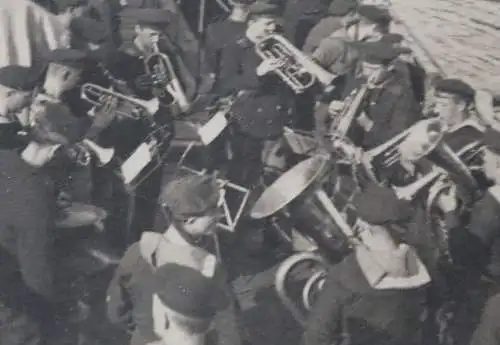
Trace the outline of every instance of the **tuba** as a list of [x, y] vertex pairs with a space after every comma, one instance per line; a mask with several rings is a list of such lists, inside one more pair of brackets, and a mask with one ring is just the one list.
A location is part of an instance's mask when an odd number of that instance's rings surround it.
[[189, 110], [190, 104], [185, 93], [171, 61], [168, 55], [161, 53], [157, 43], [153, 45], [154, 49], [154, 53], [148, 56], [144, 61], [145, 65], [146, 75], [153, 77], [153, 92], [154, 96], [161, 100], [161, 103], [166, 106], [170, 106], [177, 103], [182, 112]]
[[[122, 94], [92, 83], [87, 83], [81, 86], [81, 98], [92, 105], [96, 108], [101, 108], [105, 107], [110, 108], [116, 108], [114, 111], [116, 115], [137, 120], [142, 118], [144, 112], [150, 115], [154, 115], [158, 109], [159, 104], [157, 98], [147, 101], [128, 96]], [[115, 102], [117, 103], [115, 107], [110, 107], [109, 105]]]
[[388, 141], [364, 153], [362, 159], [362, 163], [372, 180], [378, 183], [386, 183], [385, 177], [387, 176], [387, 172], [402, 167], [408, 170], [407, 166], [400, 164], [405, 161], [410, 162], [415, 162], [424, 157], [437, 147], [441, 143], [445, 129], [441, 122], [437, 119], [432, 118], [420, 121]]
[[[284, 260], [279, 266], [276, 273], [274, 285], [279, 298], [283, 304], [291, 313], [294, 318], [301, 326], [305, 327], [307, 319], [307, 313], [310, 309], [315, 299], [317, 293], [321, 290], [327, 271], [327, 262], [323, 257], [316, 253], [308, 252], [302, 252], [293, 255]], [[300, 280], [302, 287], [297, 295], [291, 292], [297, 289], [291, 289], [289, 285], [291, 285], [289, 280], [290, 276], [293, 276], [294, 270], [302, 268], [304, 264], [309, 264], [308, 268], [301, 270], [310, 275], [305, 279]]]
[[286, 83], [297, 94], [302, 93], [317, 82], [326, 87], [331, 85], [337, 76], [333, 75], [311, 59], [281, 35], [275, 34], [271, 34], [256, 44], [256, 53], [264, 60], [270, 59], [284, 61], [283, 67], [278, 68], [275, 72], [282, 81]]

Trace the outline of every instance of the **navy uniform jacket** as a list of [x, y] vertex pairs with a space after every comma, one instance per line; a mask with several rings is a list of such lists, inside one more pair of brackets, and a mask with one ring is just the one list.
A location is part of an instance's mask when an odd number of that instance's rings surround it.
[[423, 311], [423, 303], [425, 299], [425, 285], [409, 285], [404, 289], [375, 289], [370, 286], [354, 254], [350, 254], [340, 263], [330, 269], [324, 286], [310, 313], [306, 330], [304, 336], [304, 345], [327, 345], [336, 344], [348, 337], [350, 345], [404, 345], [417, 344], [416, 340], [420, 327], [419, 317]]
[[226, 95], [246, 89], [252, 89], [257, 87], [259, 83], [259, 79], [255, 71], [262, 60], [253, 52], [254, 48], [252, 43], [247, 40], [245, 33], [247, 27], [247, 23], [233, 22], [227, 18], [212, 24], [207, 28], [205, 45], [207, 60], [216, 76], [216, 79], [213, 91], [220, 95]]
[[500, 278], [500, 186], [492, 186], [479, 201], [475, 203], [471, 213], [471, 219], [467, 230], [460, 228], [456, 228], [452, 235], [452, 252], [453, 258], [461, 263], [488, 273], [496, 278]]
[[55, 210], [55, 194], [52, 181], [49, 175], [45, 170], [31, 167], [22, 160], [18, 152], [12, 150], [0, 149], [0, 280], [3, 284], [2, 289], [10, 287], [4, 283], [9, 281], [20, 272], [22, 280], [31, 292], [49, 301], [54, 300], [52, 260], [53, 253], [52, 244], [53, 218]]
[[500, 294], [497, 294], [490, 299], [485, 306], [481, 320], [473, 335], [470, 345], [495, 345], [500, 344]]
[[[365, 113], [368, 120], [372, 123], [371, 128], [364, 129], [362, 138], [354, 138], [356, 142], [360, 139], [360, 144], [363, 149], [371, 149], [385, 142], [408, 128], [420, 120], [419, 107], [412, 88], [407, 67], [398, 61], [387, 80], [379, 87], [372, 90], [367, 99], [365, 105]], [[366, 81], [358, 79], [353, 82], [353, 87], [346, 86], [346, 90], [354, 90]]]

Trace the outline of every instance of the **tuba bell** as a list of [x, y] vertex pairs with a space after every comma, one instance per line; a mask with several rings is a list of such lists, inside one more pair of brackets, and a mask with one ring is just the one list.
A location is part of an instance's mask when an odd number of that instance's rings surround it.
[[330, 73], [297, 48], [283, 36], [278, 34], [271, 34], [258, 42], [255, 48], [258, 55], [264, 60], [270, 59], [284, 61], [284, 66], [279, 68], [274, 72], [297, 94], [302, 93], [317, 82], [326, 87], [331, 85], [337, 76]]

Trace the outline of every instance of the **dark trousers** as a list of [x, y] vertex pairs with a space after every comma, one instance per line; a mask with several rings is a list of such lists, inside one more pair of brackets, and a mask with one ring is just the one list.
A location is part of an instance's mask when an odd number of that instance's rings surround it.
[[261, 157], [264, 144], [262, 140], [251, 137], [239, 130], [239, 128], [235, 126], [232, 130], [230, 138], [231, 151], [234, 153], [229, 163], [228, 174], [228, 179], [232, 182], [247, 188], [251, 189], [259, 183], [262, 173], [263, 165]]
[[50, 325], [53, 316], [49, 306], [41, 303], [41, 298], [36, 297], [23, 282], [20, 274], [15, 273], [6, 275], [1, 273], [0, 280], [0, 344], [11, 345], [40, 345], [45, 344], [46, 332]]
[[39, 325], [35, 318], [21, 305], [14, 306], [0, 298], [0, 344], [19, 345], [36, 345], [43, 344]]

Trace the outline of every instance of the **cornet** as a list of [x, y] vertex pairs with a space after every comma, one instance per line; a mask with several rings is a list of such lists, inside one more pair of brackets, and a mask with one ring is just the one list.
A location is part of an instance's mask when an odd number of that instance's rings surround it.
[[[190, 104], [178, 78], [172, 63], [168, 55], [161, 53], [157, 43], [153, 44], [154, 52], [145, 59], [145, 65], [146, 75], [153, 77], [153, 93], [155, 97], [159, 98], [164, 105], [167, 106], [177, 103], [182, 112], [189, 110]], [[167, 95], [171, 96], [173, 100], [165, 101], [165, 99], [170, 99]]]
[[264, 60], [271, 59], [284, 61], [285, 63], [283, 67], [278, 68], [275, 72], [296, 94], [302, 93], [316, 83], [317, 81], [326, 87], [331, 85], [337, 76], [330, 73], [311, 59], [281, 35], [275, 34], [271, 34], [256, 44], [256, 53]]
[[146, 112], [150, 115], [154, 115], [157, 111], [159, 106], [159, 100], [155, 98], [149, 101], [142, 100], [122, 94], [92, 83], [87, 83], [81, 86], [81, 98], [97, 108], [101, 108], [106, 107], [113, 102], [117, 102], [117, 106], [108, 108], [115, 108], [114, 112], [116, 115], [134, 119], [135, 120], [142, 118], [142, 113]]

